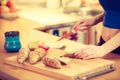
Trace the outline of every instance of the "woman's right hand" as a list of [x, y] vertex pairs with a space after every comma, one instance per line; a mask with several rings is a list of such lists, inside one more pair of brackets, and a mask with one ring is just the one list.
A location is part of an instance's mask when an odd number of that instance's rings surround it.
[[96, 20], [93, 18], [89, 18], [87, 19], [83, 19], [76, 23], [72, 28], [73, 31], [78, 31], [76, 30], [83, 31], [88, 30], [90, 28], [94, 25], [96, 24]]

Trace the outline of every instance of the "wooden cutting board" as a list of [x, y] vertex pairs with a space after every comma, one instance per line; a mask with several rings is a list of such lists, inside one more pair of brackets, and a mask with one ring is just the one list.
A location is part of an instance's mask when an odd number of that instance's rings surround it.
[[[5, 63], [15, 66], [30, 70], [36, 72], [46, 75], [56, 78], [64, 80], [79, 80], [93, 77], [97, 75], [112, 71], [114, 70], [114, 62], [112, 61], [99, 58], [87, 60], [73, 59], [71, 59], [71, 62], [67, 65], [62, 66], [62, 68], [60, 69], [55, 69], [44, 65], [42, 61], [40, 61], [37, 63], [33, 65], [29, 64], [27, 61], [23, 64], [18, 64], [16, 58], [17, 60], [17, 56], [11, 56], [13, 57], [9, 57], [5, 59]], [[51, 49], [48, 51], [48, 55], [55, 56], [60, 56], [66, 53], [65, 51], [56, 49]]]

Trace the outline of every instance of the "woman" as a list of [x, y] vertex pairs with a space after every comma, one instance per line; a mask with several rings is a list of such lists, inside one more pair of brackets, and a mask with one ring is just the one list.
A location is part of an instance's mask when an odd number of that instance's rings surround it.
[[102, 6], [104, 10], [104, 13], [101, 14], [90, 19], [81, 20], [80, 22], [76, 23], [76, 25], [71, 29], [75, 29], [73, 28], [77, 27], [79, 28], [83, 26], [84, 27], [86, 28], [80, 31], [82, 31], [87, 30], [94, 25], [95, 25], [100, 22], [103, 21], [103, 24], [101, 36], [99, 44], [98, 45], [100, 46], [90, 45], [89, 45], [82, 49], [76, 52], [75, 51], [75, 56], [76, 56], [82, 59], [89, 59], [97, 57], [102, 57], [106, 55], [111, 52], [115, 53], [120, 54], [120, 46], [119, 48], [120, 44], [120, 0], [99, 0], [99, 1]]

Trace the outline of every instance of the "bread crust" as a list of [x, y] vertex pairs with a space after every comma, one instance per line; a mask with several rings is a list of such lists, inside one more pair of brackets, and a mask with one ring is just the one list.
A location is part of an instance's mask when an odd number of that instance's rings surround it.
[[59, 60], [54, 57], [53, 57], [48, 56], [44, 57], [43, 61], [43, 65], [44, 63], [45, 65], [53, 68], [60, 69], [61, 68], [61, 64]]
[[28, 58], [30, 64], [34, 64], [41, 60], [46, 54], [46, 51], [45, 50], [41, 48], [39, 48], [35, 49], [35, 50], [30, 52], [29, 56], [29, 60]]
[[29, 48], [21, 48], [23, 49], [19, 50], [19, 52], [17, 56], [17, 62], [20, 64], [24, 63], [24, 62], [28, 57], [30, 52]]

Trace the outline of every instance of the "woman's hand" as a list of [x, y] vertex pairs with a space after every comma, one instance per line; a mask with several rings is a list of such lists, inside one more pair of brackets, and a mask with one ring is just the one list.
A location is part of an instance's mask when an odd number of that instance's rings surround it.
[[[78, 22], [72, 27], [72, 31], [74, 31], [74, 32], [78, 30], [83, 31], [87, 30], [94, 25], [98, 24], [99, 22], [103, 21], [103, 18], [104, 18], [104, 12], [92, 18], [85, 19], [81, 20]], [[82, 27], [84, 27], [83, 29]], [[77, 30], [76, 29], [77, 29]]]
[[[90, 19], [85, 19], [81, 20], [74, 25], [74, 27], [72, 27], [72, 30], [76, 31], [76, 29], [81, 30], [79, 31], [84, 31], [89, 29], [90, 28], [94, 25], [96, 24], [96, 20], [93, 18], [88, 18]], [[83, 29], [83, 27], [84, 27], [84, 28]]]
[[101, 46], [89, 45], [79, 51], [75, 52], [74, 54], [77, 58], [84, 59], [89, 59], [98, 57], [102, 57], [106, 55], [106, 53], [104, 53], [104, 48]]

